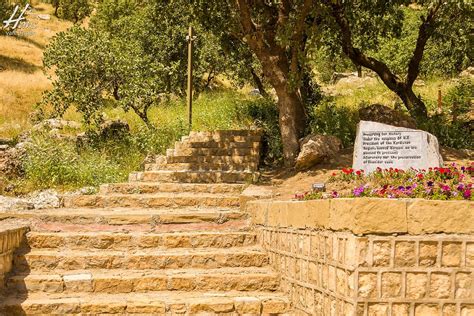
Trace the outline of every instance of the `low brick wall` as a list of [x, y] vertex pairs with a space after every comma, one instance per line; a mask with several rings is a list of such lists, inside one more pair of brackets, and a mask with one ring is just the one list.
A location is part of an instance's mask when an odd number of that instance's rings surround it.
[[0, 221], [0, 295], [3, 293], [5, 284], [5, 277], [7, 273], [11, 270], [14, 250], [20, 246], [22, 242], [26, 232], [29, 230], [28, 226], [11, 224], [4, 221]]
[[474, 315], [474, 236], [473, 203], [461, 201], [415, 201], [368, 199], [343, 199], [333, 200], [297, 202], [293, 201], [254, 201], [248, 203], [247, 208], [259, 233], [259, 240], [269, 253], [272, 265], [282, 274], [282, 287], [290, 296], [295, 308], [313, 315], [467, 315]]

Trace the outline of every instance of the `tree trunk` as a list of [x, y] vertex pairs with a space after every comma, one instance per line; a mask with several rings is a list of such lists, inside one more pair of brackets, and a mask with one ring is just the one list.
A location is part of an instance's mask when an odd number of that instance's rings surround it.
[[262, 81], [253, 68], [252, 66], [250, 69], [250, 70], [253, 80], [258, 89], [260, 93], [263, 97], [268, 97], [268, 94], [265, 89]]
[[275, 87], [278, 98], [279, 116], [279, 122], [281, 135], [283, 146], [283, 155], [285, 166], [290, 167], [294, 165], [297, 156], [299, 152], [299, 140], [303, 135], [304, 127], [305, 129], [306, 118], [303, 105], [297, 92], [289, 90], [288, 87]]
[[357, 71], [357, 75], [360, 79], [362, 76], [362, 66], [358, 65], [356, 65]]
[[415, 118], [427, 118], [427, 110], [425, 105], [421, 99], [414, 93], [411, 87], [404, 86], [404, 87], [394, 92], [399, 96], [410, 113], [411, 116]]

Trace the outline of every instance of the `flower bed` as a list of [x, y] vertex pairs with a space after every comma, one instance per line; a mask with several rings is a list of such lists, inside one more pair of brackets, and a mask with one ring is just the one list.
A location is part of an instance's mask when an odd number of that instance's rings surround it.
[[342, 171], [333, 173], [326, 184], [326, 192], [306, 192], [302, 194], [295, 194], [295, 198], [301, 200], [307, 200], [325, 198], [352, 197], [408, 198], [420, 198], [438, 200], [474, 200], [472, 192], [473, 188], [474, 162], [467, 166], [459, 166], [452, 164], [444, 168], [414, 169], [403, 170], [394, 168], [386, 169], [379, 168], [375, 171], [369, 174], [365, 174], [362, 170], [355, 170], [351, 168], [343, 168]]

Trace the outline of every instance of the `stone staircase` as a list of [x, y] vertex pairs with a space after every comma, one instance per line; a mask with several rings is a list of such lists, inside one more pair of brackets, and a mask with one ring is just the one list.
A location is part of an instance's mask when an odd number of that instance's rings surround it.
[[246, 183], [254, 177], [257, 169], [259, 150], [259, 133], [245, 131], [222, 131], [203, 133], [192, 133], [152, 164], [147, 165], [144, 172], [132, 174], [128, 183], [109, 184], [101, 187], [98, 194], [68, 196], [64, 198], [64, 208], [51, 210], [29, 211], [8, 215], [30, 219], [31, 227], [24, 244], [15, 254], [13, 270], [7, 281], [7, 296], [0, 300], [0, 315], [129, 314], [156, 315], [235, 315], [290, 314], [288, 298], [279, 291], [279, 276], [270, 268], [268, 256], [257, 243], [256, 235], [250, 228], [247, 215], [239, 210], [239, 196]]

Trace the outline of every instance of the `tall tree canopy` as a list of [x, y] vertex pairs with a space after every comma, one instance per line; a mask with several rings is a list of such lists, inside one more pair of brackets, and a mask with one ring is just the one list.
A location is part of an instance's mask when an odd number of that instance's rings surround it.
[[[99, 109], [113, 99], [126, 110], [132, 109], [147, 123], [147, 110], [157, 103], [163, 94], [183, 95], [185, 91], [186, 41], [187, 26], [194, 25], [197, 31], [195, 84], [198, 90], [211, 80], [216, 74], [223, 73], [241, 82], [253, 80], [260, 89], [264, 91], [260, 73], [274, 89], [278, 98], [279, 123], [283, 145], [283, 155], [286, 166], [292, 166], [299, 151], [299, 139], [305, 131], [307, 116], [306, 106], [311, 85], [311, 52], [323, 46], [346, 56], [357, 66], [374, 70], [388, 88], [399, 96], [413, 117], [425, 119], [428, 113], [425, 104], [413, 90], [413, 85], [421, 70], [424, 53], [430, 42], [445, 48], [443, 55], [455, 54], [463, 55], [470, 43], [465, 39], [470, 32], [472, 9], [467, 0], [443, 1], [439, 0], [261, 0], [174, 0], [145, 2], [137, 0], [102, 0], [88, 30], [76, 28], [68, 32], [59, 34], [45, 53], [45, 65], [56, 72], [55, 88], [46, 96], [45, 101], [53, 104], [61, 113], [71, 105], [75, 105], [84, 112], [87, 119], [96, 117]], [[402, 39], [407, 42], [405, 52], [406, 67], [395, 67], [389, 58], [379, 53], [379, 48], [389, 39]], [[416, 6], [420, 18], [415, 27], [419, 30], [413, 38], [405, 38], [404, 11], [409, 5]], [[451, 49], [447, 42], [456, 48]]]

